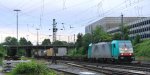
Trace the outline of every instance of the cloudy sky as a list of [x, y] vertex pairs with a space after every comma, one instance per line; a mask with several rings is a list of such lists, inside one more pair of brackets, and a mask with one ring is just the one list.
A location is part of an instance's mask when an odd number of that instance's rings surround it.
[[[150, 1], [148, 0], [0, 0], [0, 33], [1, 33], [0, 37], [0, 42], [3, 42], [6, 36], [11, 36], [16, 37], [16, 12], [12, 10], [16, 9], [20, 9], [19, 16], [19, 37], [24, 37], [29, 40], [33, 43], [35, 44], [37, 40], [36, 39], [36, 33], [37, 33], [36, 29], [39, 28], [39, 35], [40, 43], [43, 39], [48, 38], [51, 38], [53, 37], [48, 35], [52, 35], [52, 19], [56, 19], [58, 29], [59, 29], [57, 33], [58, 37], [57, 38], [58, 40], [73, 41], [73, 35], [79, 33], [79, 32], [84, 33], [85, 26], [102, 18], [111, 16], [116, 17], [120, 17], [121, 13], [123, 13], [125, 17], [130, 16], [139, 17], [143, 16], [148, 17], [150, 16], [150, 12], [149, 7]], [[60, 30], [60, 29], [64, 29], [65, 30]], [[69, 35], [69, 40], [68, 38]]]

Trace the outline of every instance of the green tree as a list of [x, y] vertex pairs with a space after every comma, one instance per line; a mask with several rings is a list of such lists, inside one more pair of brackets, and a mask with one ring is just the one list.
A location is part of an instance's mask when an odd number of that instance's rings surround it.
[[28, 46], [33, 45], [31, 42], [32, 41], [27, 41], [23, 36], [21, 39], [20, 37], [19, 44], [20, 45], [30, 45]]
[[6, 50], [2, 44], [0, 44], [0, 65], [2, 65], [3, 56], [7, 55], [6, 54], [6, 51], [4, 50]]
[[128, 26], [122, 26], [121, 30], [120, 28], [121, 32], [122, 40], [129, 40], [129, 35], [128, 37], [129, 33], [129, 29]]
[[69, 45], [66, 41], [62, 41], [63, 45]]
[[[8, 37], [5, 38], [5, 43], [4, 41], [3, 45], [8, 45], [6, 46], [13, 45], [17, 45], [17, 39], [13, 37], [8, 36]], [[17, 55], [16, 54], [17, 50], [15, 49], [13, 49], [7, 48], [7, 54], [11, 56]]]
[[83, 53], [86, 54], [88, 49], [89, 44], [93, 42], [92, 41], [91, 38], [92, 40], [92, 35], [88, 33], [84, 35], [83, 38], [83, 49], [84, 49]]
[[68, 43], [66, 44], [68, 45], [72, 45], [70, 46], [76, 45], [72, 42]]
[[[19, 41], [19, 44], [20, 46], [25, 45], [25, 46], [28, 45], [28, 41], [23, 37], [21, 37]], [[25, 49], [19, 49], [17, 53], [18, 57], [19, 56], [25, 55]]]
[[82, 47], [82, 40], [83, 34], [79, 33], [77, 36], [76, 46], [77, 50], [81, 47]]
[[43, 40], [41, 45], [51, 45], [50, 39], [45, 39]]
[[4, 56], [6, 54], [4, 46], [3, 47], [1, 43], [0, 46], [0, 58]]
[[20, 37], [19, 44], [20, 45], [28, 45], [28, 44], [27, 40], [23, 37], [21, 39]]
[[2, 44], [7, 45], [17, 45], [17, 39], [13, 37], [8, 36], [8, 37], [5, 38], [5, 42]]
[[113, 35], [113, 40], [121, 40], [121, 33], [116, 33], [114, 34]]
[[53, 45], [63, 45], [65, 44], [61, 41], [57, 40], [54, 42], [53, 41]]
[[141, 42], [141, 40], [139, 39], [141, 39], [140, 35], [136, 35], [136, 36], [134, 40], [134, 44], [137, 44]]
[[96, 27], [96, 28], [93, 32], [93, 37], [92, 35], [93, 39], [93, 43], [96, 43], [104, 41], [111, 41], [112, 39], [111, 35], [110, 35], [101, 28], [103, 27]]
[[27, 45], [31, 45], [32, 46], [33, 45], [30, 40], [29, 42], [28, 40]]

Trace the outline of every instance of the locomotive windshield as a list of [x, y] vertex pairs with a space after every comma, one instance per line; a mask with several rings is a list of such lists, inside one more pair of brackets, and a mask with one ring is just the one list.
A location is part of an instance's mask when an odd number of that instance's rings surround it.
[[121, 42], [120, 41], [119, 46], [120, 53], [124, 53], [128, 52], [129, 53], [133, 53], [133, 48], [131, 43], [129, 42]]

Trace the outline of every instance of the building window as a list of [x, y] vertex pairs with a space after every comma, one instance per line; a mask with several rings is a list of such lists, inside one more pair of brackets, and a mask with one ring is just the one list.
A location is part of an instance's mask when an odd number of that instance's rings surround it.
[[148, 34], [148, 37], [150, 37], [150, 34]]
[[148, 20], [148, 24], [150, 24], [150, 20]]
[[147, 19], [147, 24], [149, 24], [149, 21]]
[[149, 32], [150, 31], [150, 27], [148, 27]]
[[131, 25], [131, 28], [134, 28], [134, 25]]

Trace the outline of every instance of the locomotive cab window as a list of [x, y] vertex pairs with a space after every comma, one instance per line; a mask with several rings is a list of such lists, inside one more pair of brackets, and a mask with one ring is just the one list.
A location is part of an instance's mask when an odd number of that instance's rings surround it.
[[116, 47], [114, 43], [113, 45], [114, 49]]

